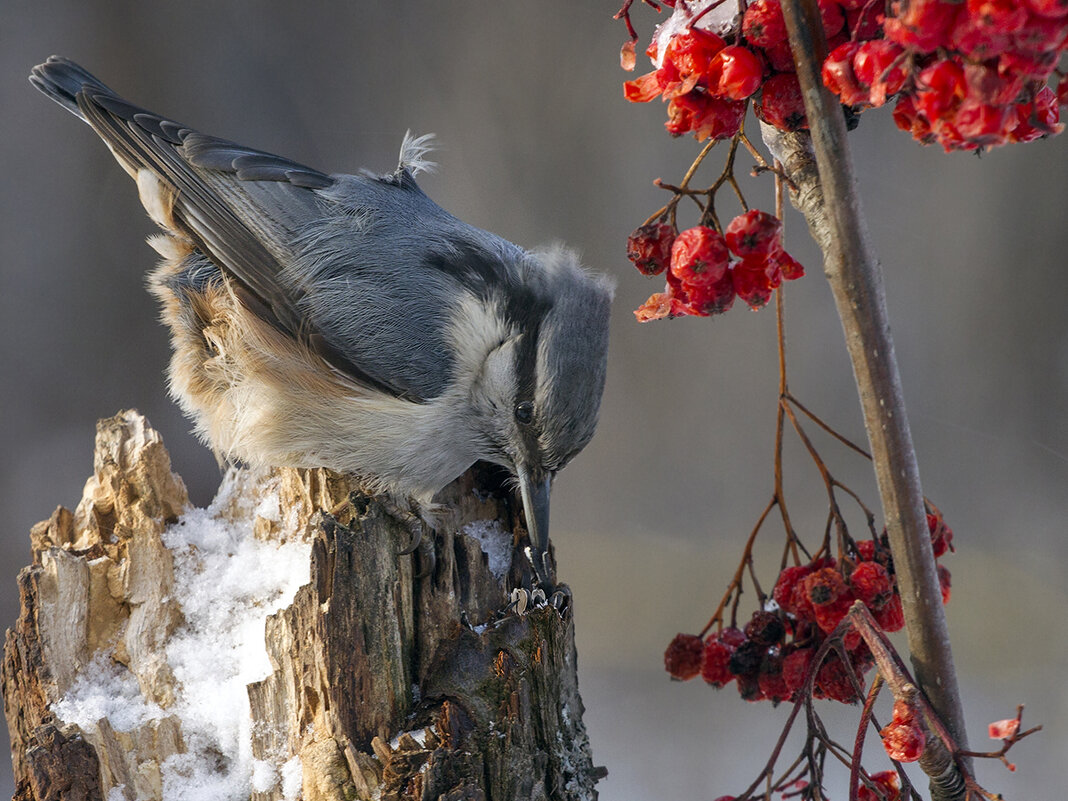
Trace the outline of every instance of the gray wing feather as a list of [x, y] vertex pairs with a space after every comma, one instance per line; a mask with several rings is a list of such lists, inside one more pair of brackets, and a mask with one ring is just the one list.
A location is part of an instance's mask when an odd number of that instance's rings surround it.
[[252, 308], [320, 353], [325, 359], [361, 385], [419, 402], [439, 395], [447, 386], [453, 367], [449, 327], [460, 291], [487, 296], [490, 286], [504, 286], [512, 272], [504, 266], [523, 257], [519, 248], [450, 216], [423, 194], [406, 168], [385, 176], [331, 176], [291, 160], [198, 132], [127, 102], [76, 63], [54, 56], [34, 69], [31, 80], [37, 88], [90, 124], [119, 157], [135, 169], [147, 167], [176, 190], [174, 216], [203, 253], [248, 291]]

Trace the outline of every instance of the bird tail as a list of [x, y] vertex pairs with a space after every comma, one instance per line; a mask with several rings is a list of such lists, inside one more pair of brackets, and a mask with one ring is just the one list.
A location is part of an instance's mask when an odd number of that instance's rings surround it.
[[115, 94], [106, 85], [78, 64], [68, 59], [53, 55], [43, 63], [33, 67], [29, 80], [35, 87], [84, 121], [88, 121], [77, 100], [78, 94], [87, 87], [103, 91], [109, 94]]

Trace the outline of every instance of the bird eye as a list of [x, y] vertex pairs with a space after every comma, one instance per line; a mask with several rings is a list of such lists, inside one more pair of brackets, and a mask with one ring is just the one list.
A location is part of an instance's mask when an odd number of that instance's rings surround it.
[[525, 425], [531, 423], [533, 419], [533, 404], [530, 402], [522, 402], [517, 404], [514, 411], [515, 417], [518, 422]]

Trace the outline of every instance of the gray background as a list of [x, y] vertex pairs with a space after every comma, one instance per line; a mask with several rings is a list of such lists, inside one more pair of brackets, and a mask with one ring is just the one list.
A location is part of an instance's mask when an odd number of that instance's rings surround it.
[[[214, 462], [167, 398], [162, 373], [169, 347], [142, 279], [155, 256], [142, 242], [152, 231], [131, 183], [88, 129], [31, 89], [24, 76], [51, 52], [78, 59], [127, 97], [188, 124], [331, 171], [391, 168], [404, 130], [438, 133], [440, 171], [422, 181], [429, 194], [455, 214], [529, 247], [560, 238], [581, 250], [587, 263], [619, 277], [610, 368], [599, 436], [556, 484], [553, 537], [563, 578], [574, 587], [582, 687], [596, 760], [611, 771], [601, 786], [605, 800], [711, 798], [744, 788], [769, 750], [785, 713], [695, 684], [671, 684], [661, 669], [661, 650], [676, 631], [700, 629], [730, 576], [743, 540], [770, 493], [776, 374], [773, 314], [735, 310], [720, 318], [636, 326], [629, 311], [658, 287], [629, 268], [622, 248], [627, 233], [666, 198], [651, 179], [678, 181], [697, 149], [692, 139], [672, 140], [662, 133], [663, 106], [629, 106], [621, 98], [617, 53], [624, 34], [611, 0], [474, 3], [105, 3], [4, 1], [0, 8], [0, 90], [4, 183], [0, 198], [0, 386], [1, 622], [16, 618], [15, 573], [28, 559], [28, 528], [59, 504], [73, 506], [90, 471], [94, 421], [129, 406], [142, 410], [162, 433], [196, 501], [207, 502], [219, 478]], [[945, 512], [960, 550], [945, 560], [954, 574], [954, 596], [948, 611], [973, 745], [988, 748], [984, 726], [1023, 703], [1047, 731], [1014, 752], [1015, 775], [992, 763], [980, 768], [986, 783], [1012, 799], [1060, 797], [1068, 743], [1066, 611], [1068, 436], [1068, 328], [1064, 321], [1068, 137], [1000, 150], [980, 158], [920, 148], [896, 130], [887, 110], [866, 115], [851, 140], [872, 235], [884, 263], [891, 315], [926, 492]], [[795, 214], [787, 220], [789, 246], [808, 267], [810, 276], [788, 287], [790, 386], [807, 403], [855, 439], [864, 435], [837, 318], [808, 235]], [[788, 443], [788, 468], [794, 521], [813, 541], [822, 533], [826, 501], [795, 440]], [[877, 504], [866, 464], [819, 439], [837, 475]], [[770, 582], [780, 535], [770, 526], [763, 573]], [[769, 181], [750, 188], [752, 202], [768, 207]], [[849, 742], [856, 711], [844, 710], [839, 738]], [[0, 794], [10, 793], [10, 769], [1, 765]], [[845, 797], [840, 776], [829, 783], [835, 799]]]

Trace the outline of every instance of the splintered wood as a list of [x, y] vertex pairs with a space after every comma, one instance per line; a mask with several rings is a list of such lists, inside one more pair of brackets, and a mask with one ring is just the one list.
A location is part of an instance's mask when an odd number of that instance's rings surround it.
[[[525, 567], [517, 556], [504, 576], [494, 577], [479, 539], [462, 533], [467, 526], [495, 520], [503, 539], [522, 534], [506, 493], [490, 491], [487, 477], [470, 472], [445, 491], [434, 536], [436, 560], [398, 555], [410, 539], [408, 529], [346, 478], [320, 470], [231, 471], [209, 512], [193, 509], [157, 432], [130, 410], [98, 424], [94, 472], [74, 513], [61, 508], [31, 531], [33, 562], [19, 573], [21, 616], [6, 636], [2, 681], [19, 801], [105, 801], [202, 797], [272, 801], [366, 799], [596, 799], [594, 784], [605, 772], [592, 764], [577, 685], [573, 618], [546, 607], [520, 617], [499, 615]], [[175, 550], [173, 532], [199, 515], [234, 538], [234, 560], [243, 547], [236, 531], [280, 549], [302, 543], [303, 563], [290, 566], [308, 581], [261, 614], [254, 640], [264, 670], [234, 692], [249, 718], [215, 732], [199, 716], [213, 699], [199, 699], [175, 643], [189, 642], [194, 606], [182, 577], [201, 552], [194, 543]], [[223, 577], [210, 590], [221, 604], [233, 603]], [[88, 689], [95, 680], [110, 696], [97, 700]], [[217, 659], [221, 686], [228, 666], [205, 650], [203, 660]]]

